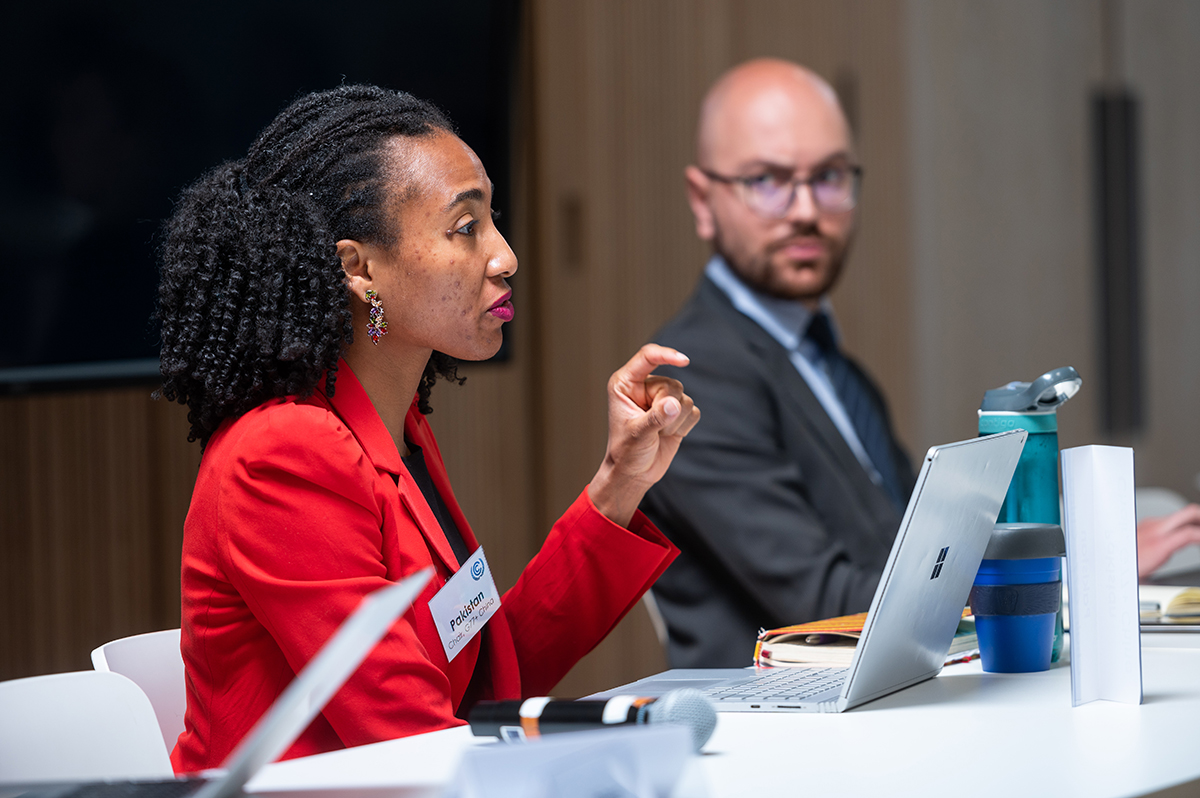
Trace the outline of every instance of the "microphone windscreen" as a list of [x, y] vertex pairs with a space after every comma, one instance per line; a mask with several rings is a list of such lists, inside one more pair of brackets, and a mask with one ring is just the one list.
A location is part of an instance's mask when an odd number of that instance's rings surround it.
[[691, 731], [695, 750], [699, 751], [710, 738], [717, 724], [717, 717], [714, 707], [708, 698], [698, 690], [690, 688], [684, 688], [667, 692], [646, 707], [647, 723], [670, 723], [687, 726]]

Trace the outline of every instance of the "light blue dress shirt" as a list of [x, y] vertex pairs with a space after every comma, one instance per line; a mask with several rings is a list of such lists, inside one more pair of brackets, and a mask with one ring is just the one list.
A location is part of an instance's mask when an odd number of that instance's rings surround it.
[[[802, 302], [771, 296], [747, 286], [719, 255], [713, 255], [705, 269], [706, 276], [724, 292], [737, 310], [755, 322], [786, 349], [791, 362], [812, 391], [862, 466], [875, 484], [882, 484], [882, 479], [862, 444], [846, 411], [829, 379], [823, 358], [814, 342], [803, 337], [812, 314]], [[821, 297], [821, 308], [829, 317], [835, 337], [839, 337], [828, 298]]]

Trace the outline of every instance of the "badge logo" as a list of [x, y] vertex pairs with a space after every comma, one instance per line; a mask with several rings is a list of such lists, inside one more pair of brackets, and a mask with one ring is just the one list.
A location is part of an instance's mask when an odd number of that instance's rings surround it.
[[434, 621], [448, 661], [452, 661], [472, 641], [479, 631], [501, 607], [501, 597], [486, 562], [482, 547], [479, 547], [454, 575], [450, 577], [442, 587], [429, 601], [429, 610]]

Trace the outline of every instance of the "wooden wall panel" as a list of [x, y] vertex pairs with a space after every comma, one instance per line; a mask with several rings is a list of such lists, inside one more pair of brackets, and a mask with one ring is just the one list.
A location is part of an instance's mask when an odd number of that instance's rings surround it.
[[903, 3], [862, 1], [830, 2], [822, 0], [756, 0], [730, 4], [727, 12], [734, 41], [732, 57], [726, 67], [754, 56], [775, 56], [802, 63], [825, 77], [838, 91], [854, 130], [857, 152], [865, 174], [855, 239], [842, 278], [831, 295], [848, 350], [861, 360], [883, 388], [901, 439], [913, 447], [917, 427], [913, 421], [918, 389], [909, 365], [912, 357], [910, 206], [907, 107], [905, 100], [906, 54], [901, 33], [906, 15]]
[[0, 399], [0, 491], [3, 583], [0, 587], [0, 679], [90, 667], [89, 650], [111, 638], [179, 625], [179, 567], [182, 526], [199, 457], [199, 446], [186, 443], [186, 414], [181, 407], [151, 400], [149, 387], [128, 389], [40, 395]]
[[914, 370], [920, 379], [919, 438], [923, 446], [976, 435], [976, 411], [984, 391], [1015, 379], [1029, 380], [1054, 367], [1073, 364], [1084, 378], [1084, 389], [1059, 413], [1061, 442], [1065, 447], [1094, 442], [1099, 393], [1088, 381], [1099, 375], [1096, 361], [1088, 116], [1088, 92], [1099, 77], [1098, 3], [1077, 0], [1073, 2], [980, 3], [914, 2], [909, 23], [910, 95], [913, 121], [911, 167], [916, 187], [913, 198], [916, 339]]
[[[833, 2], [629, 2], [534, 3], [535, 116], [539, 139], [534, 203], [545, 225], [534, 247], [541, 308], [545, 438], [546, 519], [572, 499], [598, 466], [606, 438], [603, 388], [608, 375], [676, 311], [693, 289], [707, 255], [707, 245], [697, 240], [684, 192], [683, 169], [692, 159], [699, 102], [712, 81], [730, 66], [751, 56], [774, 55], [804, 61], [836, 83], [856, 89], [863, 155], [870, 175], [862, 231], [848, 274], [869, 264], [834, 297], [851, 347], [877, 372], [905, 416], [910, 405], [907, 361], [907, 266], [902, 205], [887, 200], [903, 188], [904, 127], [895, 96], [903, 83], [896, 6], [873, 14], [874, 4]], [[660, 669], [665, 659], [640, 608], [557, 689], [563, 695], [600, 689]]]
[[1136, 441], [1138, 484], [1168, 487], [1194, 501], [1200, 498], [1200, 344], [1200, 226], [1200, 86], [1194, 78], [1200, 71], [1200, 5], [1186, 0], [1160, 0], [1150, 3], [1121, 2], [1118, 29], [1120, 33], [1119, 76], [1135, 92], [1141, 102], [1143, 243], [1142, 261], [1146, 367], [1144, 391], [1147, 429]]
[[[911, 367], [919, 379], [918, 439], [925, 445], [975, 434], [975, 410], [984, 390], [1014, 379], [1031, 379], [1049, 368], [1073, 364], [1085, 379], [1081, 392], [1059, 413], [1061, 446], [1108, 443], [1135, 447], [1138, 485], [1166, 485], [1194, 501], [1198, 495], [1200, 420], [1194, 410], [1200, 390], [1200, 323], [1192, 309], [1200, 295], [1200, 238], [1196, 232], [1200, 178], [1200, 93], [1190, 76], [1199, 68], [1200, 12], [1188, 2], [987, 2], [967, 4], [918, 0], [908, 4], [909, 101], [912, 107], [913, 245], [916, 338]], [[1141, 103], [1141, 272], [1146, 414], [1144, 430], [1114, 437], [1100, 429], [1099, 299], [1095, 261], [1089, 98], [1107, 80], [1130, 88]], [[1112, 13], [1113, 36], [1105, 37], [1104, 8]]]

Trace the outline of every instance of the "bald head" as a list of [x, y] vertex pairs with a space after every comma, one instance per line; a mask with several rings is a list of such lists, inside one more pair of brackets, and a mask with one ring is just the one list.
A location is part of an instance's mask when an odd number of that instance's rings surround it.
[[801, 300], [814, 305], [837, 281], [854, 229], [858, 169], [846, 120], [831, 86], [812, 72], [794, 63], [775, 59], [757, 59], [735, 67], [720, 78], [706, 96], [702, 106], [697, 139], [697, 162], [685, 170], [689, 201], [695, 217], [697, 234], [749, 285], [775, 296]]
[[822, 78], [804, 67], [784, 60], [763, 58], [744, 63], [729, 70], [711, 87], [702, 104], [697, 136], [697, 161], [702, 167], [719, 170], [730, 165], [721, 163], [749, 152], [761, 155], [780, 150], [794, 151], [799, 140], [813, 139], [823, 144], [830, 141], [840, 142], [848, 153], [851, 146], [849, 129], [835, 92]]

